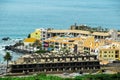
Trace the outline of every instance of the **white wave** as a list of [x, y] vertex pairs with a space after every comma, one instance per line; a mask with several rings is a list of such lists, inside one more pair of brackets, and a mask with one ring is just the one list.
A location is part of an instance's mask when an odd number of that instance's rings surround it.
[[[3, 58], [5, 54], [5, 49], [4, 51], [5, 47], [6, 46], [13, 45], [17, 42], [23, 39], [10, 39], [12, 40], [4, 41], [0, 40], [0, 62], [1, 60], [0, 64], [2, 62], [4, 62], [4, 58]], [[12, 61], [13, 60], [15, 60], [21, 56], [23, 54], [12, 52], [13, 51], [9, 51], [10, 53], [13, 57]]]

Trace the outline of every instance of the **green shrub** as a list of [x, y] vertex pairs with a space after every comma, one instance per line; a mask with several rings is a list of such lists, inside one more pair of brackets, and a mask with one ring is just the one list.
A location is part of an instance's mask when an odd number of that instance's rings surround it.
[[0, 80], [120, 80], [120, 73], [116, 74], [103, 74], [89, 75], [77, 76], [74, 78], [63, 78], [56, 76], [49, 76], [44, 73], [40, 74], [38, 74], [34, 76], [22, 77], [11, 77], [5, 76], [4, 78], [0, 78]]
[[90, 75], [78, 76], [73, 79], [77, 80], [120, 80], [120, 74], [97, 74], [95, 75]]
[[39, 53], [37, 54], [41, 53], [45, 53], [49, 51], [43, 50], [39, 50], [34, 53]]

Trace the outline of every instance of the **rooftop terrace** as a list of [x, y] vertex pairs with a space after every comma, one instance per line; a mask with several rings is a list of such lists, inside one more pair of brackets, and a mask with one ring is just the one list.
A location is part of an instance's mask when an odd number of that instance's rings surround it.
[[87, 55], [80, 53], [43, 53], [39, 54], [35, 53], [30, 55], [25, 55], [20, 58], [16, 61], [12, 61], [10, 64], [14, 65], [15, 64], [29, 64], [44, 63], [53, 63], [68, 62], [75, 62], [90, 61], [97, 61], [96, 55]]

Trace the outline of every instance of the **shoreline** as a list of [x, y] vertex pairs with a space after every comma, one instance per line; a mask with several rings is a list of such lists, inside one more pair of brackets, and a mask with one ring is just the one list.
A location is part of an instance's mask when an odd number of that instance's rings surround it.
[[[22, 37], [21, 39], [15, 38], [17, 39], [11, 38], [10, 40], [4, 41], [0, 39], [0, 64], [5, 64], [3, 57], [4, 56], [6, 51], [5, 50], [5, 46], [13, 45], [14, 44], [20, 40], [22, 40]], [[16, 58], [18, 58], [23, 54], [18, 54], [12, 51], [10, 51], [11, 55], [14, 55], [12, 59], [12, 60], [16, 60]]]

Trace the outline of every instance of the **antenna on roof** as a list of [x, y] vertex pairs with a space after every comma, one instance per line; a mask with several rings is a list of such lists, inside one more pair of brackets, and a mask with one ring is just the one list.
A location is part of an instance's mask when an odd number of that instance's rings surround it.
[[77, 23], [74, 24], [76, 28], [77, 24]]

